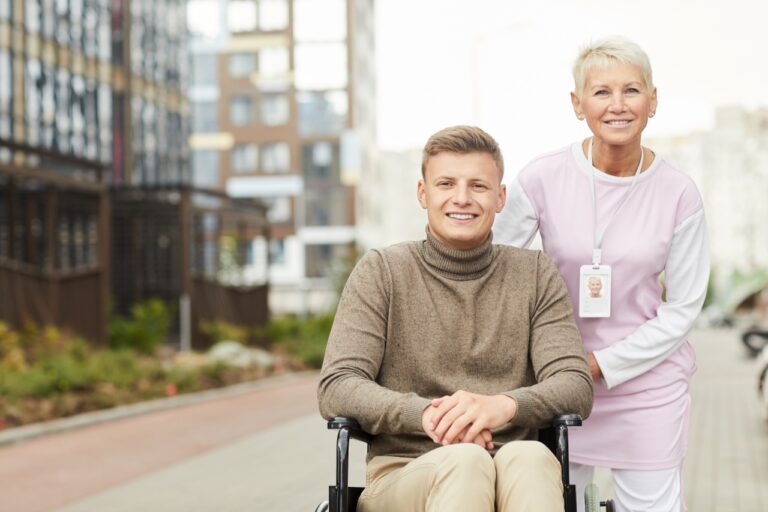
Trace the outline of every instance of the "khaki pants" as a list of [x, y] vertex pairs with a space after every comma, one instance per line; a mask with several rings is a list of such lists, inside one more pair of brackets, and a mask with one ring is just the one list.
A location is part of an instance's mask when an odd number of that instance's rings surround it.
[[562, 512], [564, 508], [560, 465], [550, 451], [541, 443], [534, 441], [514, 441], [503, 446], [493, 458], [485, 449], [473, 444], [457, 444], [437, 448], [415, 459], [386, 456], [374, 457], [367, 466], [367, 486], [358, 503], [358, 512], [495, 512]]

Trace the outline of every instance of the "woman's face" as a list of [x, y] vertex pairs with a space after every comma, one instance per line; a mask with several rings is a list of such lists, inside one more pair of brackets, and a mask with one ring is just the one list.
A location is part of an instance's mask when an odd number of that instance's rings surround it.
[[572, 93], [572, 101], [577, 116], [584, 118], [595, 137], [604, 144], [612, 146], [619, 146], [631, 144], [640, 144], [641, 134], [648, 122], [648, 118], [654, 114], [657, 106], [656, 90], [650, 91], [646, 87], [641, 70], [638, 66], [624, 63], [617, 63], [605, 68], [595, 68], [589, 72], [581, 98]]

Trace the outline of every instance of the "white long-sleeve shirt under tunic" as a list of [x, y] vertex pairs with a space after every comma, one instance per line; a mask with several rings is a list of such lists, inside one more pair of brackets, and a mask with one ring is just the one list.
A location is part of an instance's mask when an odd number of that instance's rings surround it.
[[[604, 377], [596, 384], [593, 414], [581, 429], [573, 429], [571, 455], [573, 462], [619, 468], [658, 469], [677, 466], [685, 455], [690, 398], [687, 385], [695, 369], [695, 354], [687, 337], [703, 304], [709, 276], [709, 259], [703, 203], [692, 179], [657, 155], [649, 168], [637, 176], [635, 186], [631, 186], [633, 177], [615, 177], [595, 170], [596, 221], [593, 209], [591, 169], [579, 142], [568, 147], [543, 155], [526, 166], [511, 185], [505, 209], [497, 216], [493, 238], [498, 242], [527, 248], [539, 231], [544, 250], [557, 265], [567, 285], [586, 352], [593, 352]], [[582, 318], [578, 317], [580, 266], [592, 263], [595, 229], [605, 232], [602, 245], [602, 263], [612, 268], [611, 313], [610, 318]], [[616, 214], [617, 207], [630, 187], [632, 191]], [[662, 297], [661, 273], [664, 277], [665, 301]]]

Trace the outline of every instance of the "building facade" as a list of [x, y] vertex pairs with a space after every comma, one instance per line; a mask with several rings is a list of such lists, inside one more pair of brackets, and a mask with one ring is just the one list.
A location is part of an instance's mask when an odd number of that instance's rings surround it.
[[[217, 211], [209, 199], [195, 199], [201, 194], [191, 194], [188, 144], [190, 108], [185, 96], [189, 62], [187, 50], [186, 0], [1, 0], [0, 5], [0, 318], [19, 324], [28, 320], [67, 326], [95, 340], [104, 340], [110, 304], [121, 304], [119, 283], [131, 281], [134, 291], [147, 282], [145, 276], [163, 273], [148, 260], [130, 270], [122, 264], [121, 233], [114, 234], [116, 205], [129, 199], [126, 195], [136, 189], [165, 191], [153, 195], [174, 204], [189, 203], [179, 219], [190, 219], [168, 226], [168, 234], [141, 240], [144, 247], [157, 247], [185, 232], [185, 222], [192, 223], [193, 211]], [[191, 259], [191, 227], [178, 252], [186, 256], [172, 263], [173, 268]], [[221, 268], [220, 237], [209, 257]], [[152, 292], [146, 286], [136, 295], [140, 300]], [[195, 209], [195, 200], [206, 204]], [[262, 230], [266, 223], [254, 222]], [[221, 281], [221, 270], [214, 277]], [[136, 238], [136, 232], [124, 236]], [[213, 231], [224, 237], [221, 229]]]
[[716, 110], [714, 130], [678, 137], [660, 138], [648, 141], [648, 145], [693, 177], [699, 187], [705, 203], [714, 275], [722, 288], [735, 271], [744, 274], [768, 268], [768, 203], [765, 199], [768, 189], [768, 109], [747, 110], [741, 107], [723, 107]]
[[[362, 170], [375, 164], [374, 28], [373, 0], [190, 0], [188, 11], [192, 42], [192, 78], [189, 93], [193, 110], [192, 158], [195, 183], [220, 188], [235, 197], [258, 197], [268, 204], [271, 225], [270, 260], [271, 303], [274, 311], [303, 313], [332, 307], [334, 265], [347, 254], [355, 240], [356, 185]], [[256, 236], [254, 247], [266, 243]]]

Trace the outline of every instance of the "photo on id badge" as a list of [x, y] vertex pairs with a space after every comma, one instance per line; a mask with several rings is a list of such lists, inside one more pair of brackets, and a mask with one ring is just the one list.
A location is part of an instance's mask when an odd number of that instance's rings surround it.
[[611, 281], [610, 267], [606, 265], [595, 266], [591, 265], [585, 265], [581, 267], [580, 278], [580, 292], [579, 317], [590, 318], [609, 317], [611, 301], [610, 299]]

